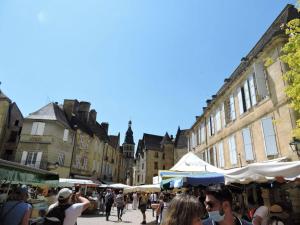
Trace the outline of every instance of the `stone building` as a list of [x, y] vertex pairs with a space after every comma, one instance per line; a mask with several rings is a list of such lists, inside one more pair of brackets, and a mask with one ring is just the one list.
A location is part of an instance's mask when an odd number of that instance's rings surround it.
[[20, 110], [15, 102], [12, 102], [0, 89], [0, 157], [3, 159], [12, 161], [15, 157], [16, 152], [19, 141], [22, 128], [23, 124], [23, 116]]
[[131, 127], [132, 125], [132, 121], [129, 121], [128, 124], [128, 128], [126, 132], [124, 143], [122, 145], [123, 157], [125, 162], [124, 165], [125, 166], [123, 171], [121, 171], [121, 177], [125, 177], [127, 186], [128, 185], [132, 185], [133, 183], [133, 173], [134, 159], [134, 155], [135, 145], [133, 137], [133, 132]]
[[[256, 44], [241, 62], [228, 79], [225, 80], [223, 85], [216, 94], [212, 96], [212, 99], [207, 100], [207, 106], [203, 108], [203, 114], [197, 118], [195, 122], [190, 129], [188, 142], [189, 150], [195, 152], [203, 159], [213, 165], [226, 169], [244, 166], [250, 163], [282, 158], [289, 160], [299, 160], [297, 154], [293, 152], [289, 145], [292, 139], [292, 130], [295, 126], [296, 116], [293, 110], [288, 106], [288, 99], [284, 91], [286, 83], [283, 79], [283, 74], [286, 70], [286, 65], [279, 59], [282, 46], [286, 43], [287, 38], [280, 26], [297, 17], [299, 18], [299, 14], [293, 6], [288, 5], [281, 13], [267, 30]], [[265, 63], [267, 59], [271, 59], [272, 63], [266, 66]]]
[[153, 177], [157, 176], [159, 170], [166, 170], [171, 168], [174, 164], [174, 142], [170, 136], [166, 132], [165, 136], [161, 136], [150, 134], [144, 133], [143, 138], [139, 140], [135, 157], [135, 161], [134, 172], [135, 175], [134, 180], [134, 185], [147, 184], [152, 184]]
[[15, 160], [23, 164], [53, 171], [59, 173], [60, 177], [87, 178], [100, 178], [103, 173], [102, 169], [103, 159], [103, 155], [109, 139], [107, 134], [108, 130], [108, 124], [104, 123], [100, 124], [96, 121], [97, 113], [94, 109], [90, 110], [90, 103], [88, 102], [65, 99], [63, 106], [56, 103], [50, 103], [30, 115], [24, 119], [24, 124], [18, 149]]
[[174, 144], [174, 164], [176, 164], [181, 158], [181, 157], [187, 153], [188, 153], [188, 145], [189, 129], [181, 130], [179, 126], [178, 128], [175, 139]]

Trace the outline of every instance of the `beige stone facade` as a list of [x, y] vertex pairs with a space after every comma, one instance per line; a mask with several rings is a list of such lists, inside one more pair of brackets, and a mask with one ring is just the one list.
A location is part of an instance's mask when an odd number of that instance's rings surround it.
[[134, 170], [134, 185], [147, 184], [152, 184], [154, 177], [158, 175], [159, 170], [166, 170], [171, 168], [174, 164], [174, 141], [170, 138], [167, 132], [165, 136], [161, 136], [149, 134], [144, 134], [143, 139], [139, 141], [137, 149]]
[[[226, 169], [244, 166], [250, 163], [259, 162], [286, 157], [286, 160], [299, 160], [297, 154], [291, 150], [289, 144], [292, 139], [292, 130], [295, 126], [295, 113], [289, 108], [287, 96], [284, 91], [286, 84], [282, 77], [287, 67], [279, 59], [282, 46], [286, 41], [284, 34], [279, 34], [281, 22], [286, 22], [286, 18], [287, 12], [283, 12], [272, 25], [246, 57], [243, 58], [241, 63], [229, 79], [225, 79], [225, 83], [211, 100], [207, 100], [207, 106], [202, 114], [193, 125], [189, 133], [189, 150], [197, 153], [201, 158], [214, 165]], [[265, 62], [269, 57], [274, 62], [266, 67]]]

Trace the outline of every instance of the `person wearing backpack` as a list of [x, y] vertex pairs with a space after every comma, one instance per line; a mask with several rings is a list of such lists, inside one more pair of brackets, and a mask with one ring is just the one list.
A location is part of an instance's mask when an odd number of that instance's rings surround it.
[[13, 190], [13, 191], [9, 196], [7, 202], [3, 204], [3, 205], [0, 210], [0, 225], [28, 225], [32, 209], [32, 207], [30, 204], [26, 203], [26, 201], [28, 197], [28, 192], [27, 187], [23, 186]]
[[[58, 196], [58, 201], [55, 203], [49, 206], [48, 212], [45, 219], [44, 225], [75, 225], [78, 217], [89, 207], [90, 203], [90, 201], [80, 195], [80, 192], [78, 192], [73, 195], [71, 190], [67, 188], [64, 188], [59, 191]], [[76, 203], [72, 204], [72, 198], [75, 194], [75, 201], [79, 203]]]

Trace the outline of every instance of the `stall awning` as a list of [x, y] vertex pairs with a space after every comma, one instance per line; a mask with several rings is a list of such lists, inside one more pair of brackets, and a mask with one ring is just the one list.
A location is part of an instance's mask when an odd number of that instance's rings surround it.
[[14, 183], [19, 184], [17, 183], [26, 184], [37, 185], [41, 186], [45, 185], [50, 186], [58, 186], [59, 177], [58, 174], [53, 173], [48, 171], [35, 168], [23, 165], [17, 163], [4, 160], [0, 160], [0, 179], [3, 183], [5, 181], [9, 183]]

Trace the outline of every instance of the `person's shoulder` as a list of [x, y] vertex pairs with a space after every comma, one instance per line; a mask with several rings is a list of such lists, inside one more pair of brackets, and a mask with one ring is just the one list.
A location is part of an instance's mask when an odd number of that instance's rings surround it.
[[207, 219], [202, 220], [202, 224], [205, 225], [213, 225], [214, 224], [211, 218], [207, 218]]

